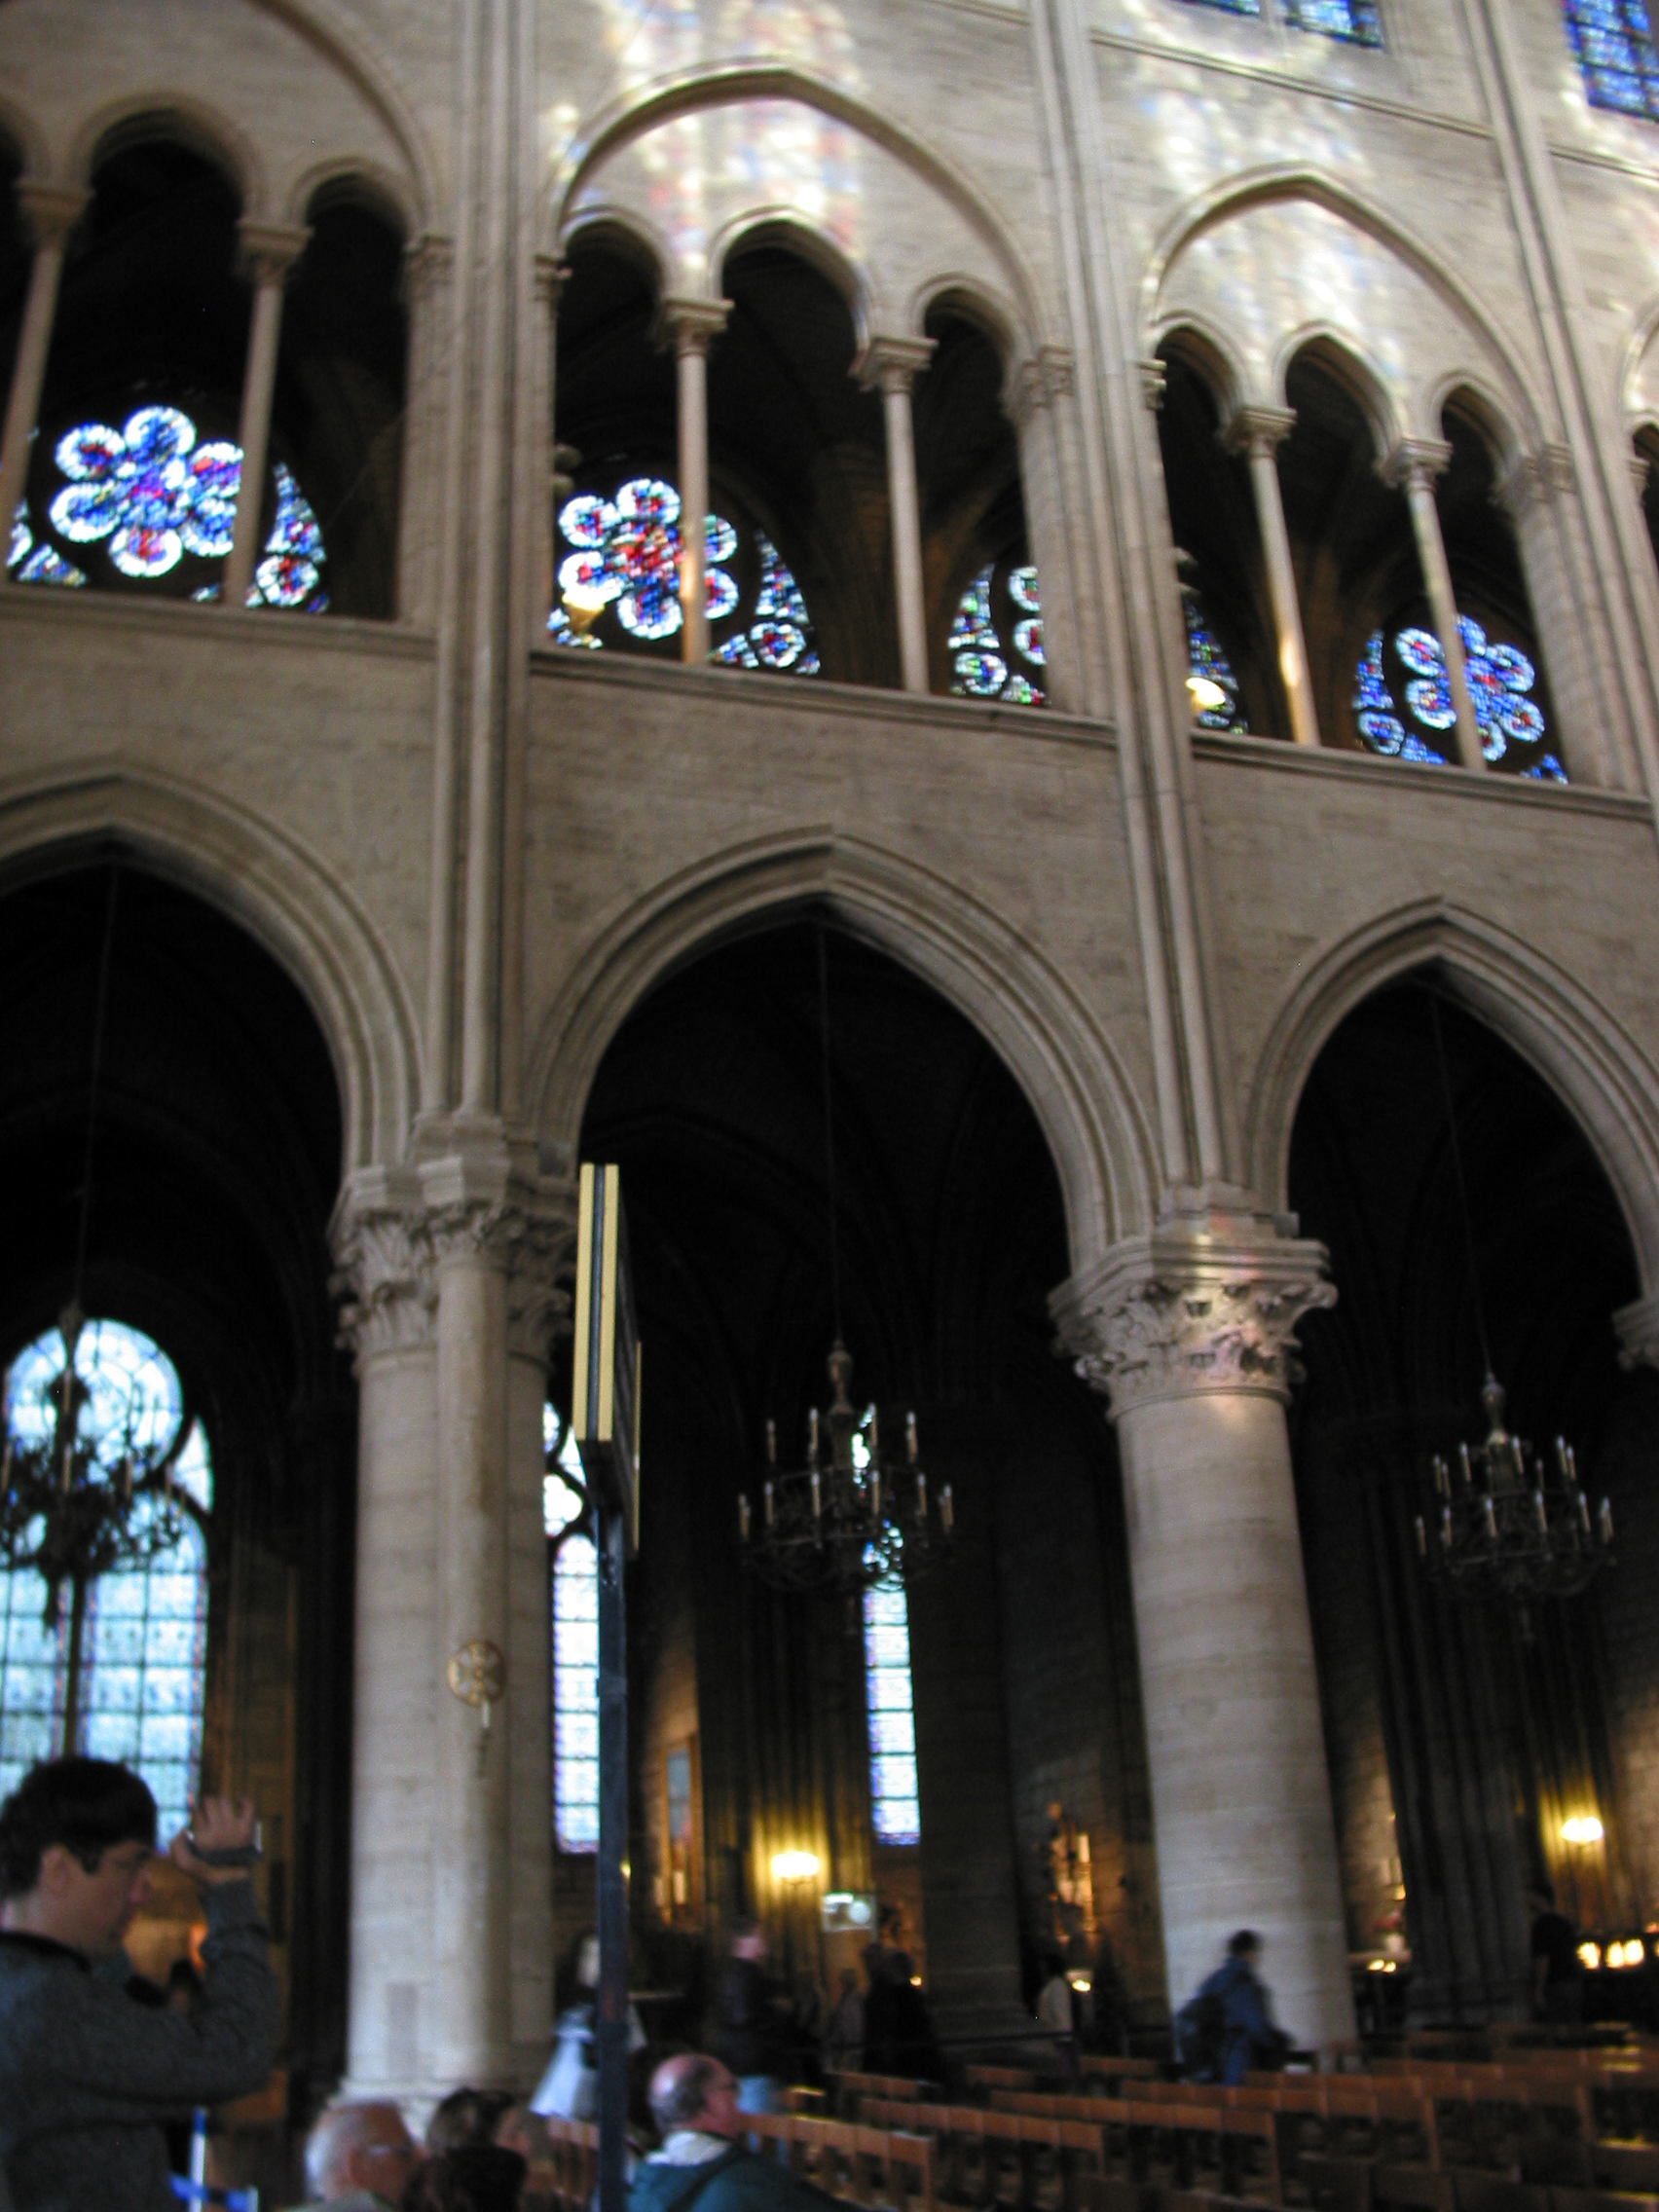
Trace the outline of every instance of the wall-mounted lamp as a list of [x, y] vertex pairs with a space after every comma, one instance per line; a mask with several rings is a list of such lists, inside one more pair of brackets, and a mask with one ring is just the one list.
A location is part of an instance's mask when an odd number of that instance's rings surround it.
[[813, 1878], [820, 1872], [820, 1862], [816, 1855], [803, 1851], [788, 1851], [775, 1854], [769, 1863], [774, 1880], [786, 1883], [803, 1882]]
[[1572, 1816], [1562, 1823], [1561, 1834], [1564, 1841], [1571, 1845], [1584, 1846], [1600, 1843], [1604, 1839], [1604, 1831], [1602, 1822], [1595, 1815]]

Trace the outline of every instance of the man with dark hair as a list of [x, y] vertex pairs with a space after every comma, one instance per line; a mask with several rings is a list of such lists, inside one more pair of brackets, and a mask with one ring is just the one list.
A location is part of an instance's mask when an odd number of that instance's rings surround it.
[[637, 2169], [629, 2196], [629, 2212], [822, 2212], [834, 2201], [772, 2159], [752, 2154], [743, 2141], [744, 2120], [738, 2105], [738, 2083], [719, 2058], [684, 2052], [662, 2063], [651, 2077], [649, 2098], [652, 2115], [663, 2140], [662, 2148]]
[[1238, 2086], [1248, 2070], [1278, 2068], [1290, 2042], [1272, 2020], [1272, 1999], [1256, 1971], [1261, 1952], [1261, 1938], [1252, 1930], [1240, 1929], [1230, 1938], [1226, 1963], [1207, 1977], [1178, 2016], [1179, 2054], [1190, 2078]]
[[168, 1855], [202, 1886], [208, 1927], [202, 1999], [189, 2013], [146, 2008], [93, 1965], [118, 1956], [125, 1932], [144, 1899], [156, 1833], [156, 1804], [141, 1778], [111, 1762], [70, 1755], [37, 1765], [0, 1809], [0, 2156], [19, 2212], [172, 2212], [164, 2123], [193, 2106], [247, 2094], [267, 2081], [275, 2051], [277, 1995], [247, 1867], [254, 1825], [252, 1804], [206, 1797], [197, 1806], [191, 1829], [173, 1838]]
[[778, 1987], [766, 1973], [767, 1938], [760, 1921], [748, 1917], [737, 1920], [730, 1933], [730, 1954], [717, 1993], [717, 2049], [739, 2083], [739, 2110], [750, 2113], [771, 2113], [781, 2109], [781, 2084], [792, 2073], [793, 2049]]

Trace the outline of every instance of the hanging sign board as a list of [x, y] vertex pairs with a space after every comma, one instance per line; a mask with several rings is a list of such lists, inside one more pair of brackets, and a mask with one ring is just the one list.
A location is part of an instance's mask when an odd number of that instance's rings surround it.
[[587, 1476], [599, 1485], [608, 1503], [625, 1517], [630, 1554], [637, 1552], [639, 1539], [639, 1493], [638, 1480], [641, 1351], [634, 1310], [618, 1166], [584, 1162], [579, 1171], [571, 1429]]

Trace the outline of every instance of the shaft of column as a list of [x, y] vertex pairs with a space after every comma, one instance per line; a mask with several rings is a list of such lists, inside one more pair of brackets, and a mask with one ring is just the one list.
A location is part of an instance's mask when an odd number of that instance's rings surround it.
[[224, 570], [220, 605], [241, 609], [250, 588], [258, 546], [281, 319], [283, 287], [288, 274], [310, 236], [310, 231], [251, 223], [244, 219], [240, 225], [241, 273], [253, 281], [254, 291], [239, 429], [241, 462], [232, 546]]
[[929, 690], [925, 600], [911, 400], [914, 378], [927, 365], [934, 350], [934, 341], [892, 338], [871, 338], [855, 365], [865, 387], [878, 386], [882, 395], [902, 682], [905, 691], [925, 695]]
[[676, 356], [678, 419], [678, 466], [681, 512], [680, 598], [682, 612], [682, 658], [686, 664], [704, 665], [709, 655], [706, 571], [706, 519], [710, 505], [707, 391], [707, 359], [712, 340], [724, 326], [731, 308], [727, 301], [669, 296], [660, 303], [659, 330], [673, 345]]
[[1330, 1299], [1320, 1247], [1284, 1241], [1201, 1250], [1157, 1235], [1117, 1248], [1098, 1280], [1055, 1300], [1062, 1332], [1088, 1380], [1111, 1394], [1122, 1460], [1170, 2003], [1178, 2009], [1224, 1958], [1229, 1937], [1242, 1927], [1258, 1931], [1279, 2023], [1298, 2042], [1326, 2047], [1354, 2034], [1343, 1897], [1283, 1400], [1298, 1313]]
[[443, 1681], [446, 1665], [468, 1666], [467, 1654], [492, 1649], [500, 1657], [510, 1644], [507, 1605], [506, 1286], [502, 1268], [461, 1246], [438, 1270], [438, 1580], [440, 1649], [435, 1654], [440, 1711], [436, 1735], [432, 1938], [435, 2013], [432, 2040], [433, 2073], [445, 2084], [499, 2081], [510, 2069], [510, 1738], [503, 1714], [494, 1714], [486, 1730], [481, 1710], [450, 1694]]
[[[34, 255], [0, 447], [0, 546], [9, 546], [14, 514], [24, 493], [31, 446], [37, 424], [67, 240], [90, 196], [83, 190], [24, 185], [18, 188], [18, 202], [34, 242]], [[6, 560], [0, 555], [0, 583], [7, 578]]]
[[1412, 518], [1420, 567], [1436, 631], [1445, 658], [1455, 718], [1459, 764], [1478, 770], [1486, 767], [1483, 745], [1469, 691], [1453, 584], [1433, 490], [1433, 479], [1451, 461], [1450, 445], [1404, 440], [1389, 458], [1386, 471], [1405, 491]]
[[1232, 442], [1246, 452], [1269, 583], [1280, 672], [1287, 700], [1294, 743], [1316, 748], [1320, 743], [1305, 638], [1276, 461], [1276, 446], [1295, 424], [1294, 411], [1245, 406], [1237, 411], [1229, 429]]

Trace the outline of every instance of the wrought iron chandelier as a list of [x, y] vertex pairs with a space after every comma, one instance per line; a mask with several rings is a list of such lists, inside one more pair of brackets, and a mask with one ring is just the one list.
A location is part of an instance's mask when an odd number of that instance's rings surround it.
[[39, 1573], [45, 1586], [44, 1626], [57, 1628], [65, 1584], [72, 1593], [64, 1745], [73, 1748], [74, 1708], [88, 1590], [102, 1574], [143, 1566], [177, 1547], [186, 1527], [172, 1491], [168, 1438], [158, 1448], [142, 1449], [129, 1431], [120, 1459], [108, 1466], [81, 1429], [81, 1415], [91, 1393], [76, 1369], [77, 1350], [86, 1319], [81, 1304], [91, 1212], [97, 1100], [119, 876], [112, 866], [97, 977], [87, 1123], [71, 1296], [58, 1323], [64, 1346], [64, 1367], [49, 1387], [54, 1416], [51, 1437], [25, 1443], [15, 1434], [10, 1405], [4, 1409], [5, 1443], [0, 1455], [0, 1564]]
[[834, 1338], [827, 1368], [833, 1392], [828, 1408], [810, 1410], [806, 1464], [779, 1471], [775, 1420], [766, 1421], [766, 1466], [757, 1517], [747, 1493], [738, 1498], [739, 1534], [746, 1563], [759, 1578], [785, 1591], [832, 1590], [850, 1596], [883, 1583], [910, 1583], [947, 1555], [953, 1543], [954, 1499], [948, 1480], [932, 1493], [921, 1461], [914, 1411], [904, 1414], [903, 1460], [885, 1455], [877, 1406], [858, 1412], [848, 1394], [854, 1362], [843, 1342], [830, 1078], [827, 945], [822, 924], [817, 939], [828, 1217]]
[[1481, 1398], [1488, 1427], [1484, 1443], [1458, 1445], [1455, 1467], [1437, 1454], [1429, 1463], [1434, 1498], [1429, 1515], [1416, 1517], [1417, 1547], [1430, 1576], [1472, 1598], [1497, 1596], [1516, 1602], [1579, 1595], [1613, 1556], [1610, 1503], [1603, 1496], [1593, 1520], [1571, 1445], [1556, 1437], [1553, 1471], [1542, 1455], [1505, 1427], [1505, 1391], [1493, 1376], [1459, 1142], [1436, 995], [1429, 991], [1430, 1012], [1461, 1223], [1474, 1316], [1485, 1369]]

